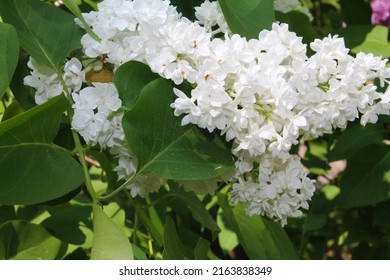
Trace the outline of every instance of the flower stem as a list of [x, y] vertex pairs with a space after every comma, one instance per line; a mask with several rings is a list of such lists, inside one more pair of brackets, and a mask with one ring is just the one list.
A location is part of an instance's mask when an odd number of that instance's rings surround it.
[[[96, 193], [93, 187], [89, 172], [89, 171], [85, 157], [85, 150], [82, 144], [81, 143], [78, 133], [72, 129], [71, 130], [73, 139], [75, 146], [75, 151], [78, 156], [80, 164], [82, 166], [85, 179], [84, 180], [87, 190], [91, 197], [94, 203], [98, 204], [99, 201]], [[70, 104], [74, 104], [70, 93], [66, 86], [65, 82], [60, 72], [57, 72], [59, 78], [62, 84], [66, 98], [67, 98]], [[72, 121], [74, 113], [72, 109], [73, 108], [68, 108], [67, 111], [68, 117], [71, 125]]]
[[[98, 203], [98, 198], [96, 193], [93, 187], [91, 179], [89, 173], [89, 171], [85, 157], [84, 149], [82, 145], [78, 134], [73, 129], [72, 131], [72, 135], [76, 148], [77, 153], [84, 172], [85, 182], [84, 180], [87, 189], [94, 203]], [[68, 114], [72, 114], [71, 110], [68, 110]]]
[[133, 199], [129, 193], [130, 192], [125, 192], [129, 200], [133, 206], [136, 213], [141, 221], [149, 230], [154, 239], [158, 244], [163, 245], [163, 236], [155, 226], [149, 217], [146, 210], [135, 200]]
[[119, 187], [107, 195], [105, 196], [99, 196], [98, 199], [99, 201], [106, 200], [110, 199], [111, 198], [117, 194], [124, 189], [137, 178], [139, 174], [137, 173], [134, 174], [134, 175], [125, 182]]

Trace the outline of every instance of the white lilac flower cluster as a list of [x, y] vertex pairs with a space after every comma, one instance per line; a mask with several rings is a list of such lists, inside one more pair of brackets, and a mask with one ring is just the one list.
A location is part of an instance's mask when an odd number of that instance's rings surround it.
[[31, 75], [24, 77], [24, 84], [36, 89], [35, 96], [35, 101], [37, 105], [44, 103], [53, 97], [57, 96], [65, 92], [62, 81], [64, 81], [68, 92], [77, 91], [81, 89], [82, 84], [85, 80], [85, 72], [82, 68], [82, 64], [77, 58], [73, 58], [65, 63], [63, 76], [59, 77], [55, 70], [43, 64], [38, 63], [33, 57], [30, 57], [27, 65], [31, 70]]
[[[295, 33], [289, 31], [287, 25], [274, 23], [271, 30], [260, 31], [258, 38], [249, 40], [229, 31], [217, 2], [206, 2], [195, 10], [198, 21], [192, 22], [180, 15], [168, 0], [106, 0], [98, 4], [98, 10], [82, 15], [101, 40], [96, 42], [88, 33], [82, 37], [83, 52], [88, 58], [113, 64], [114, 70], [126, 61], [137, 60], [147, 64], [153, 71], [177, 84], [187, 81], [193, 85], [193, 90], [187, 95], [176, 88], [173, 93], [178, 97], [171, 106], [176, 116], [183, 116], [182, 125], [192, 123], [211, 132], [217, 130], [229, 141], [233, 142], [232, 154], [236, 157], [236, 172], [232, 181], [231, 200], [235, 203], [245, 203], [248, 214], [265, 215], [278, 220], [284, 225], [288, 217], [296, 217], [302, 214], [301, 209], [306, 209], [315, 189], [312, 181], [306, 175], [298, 157], [288, 153], [293, 145], [298, 144], [300, 137], [318, 137], [338, 127], [343, 128], [347, 123], [361, 116], [361, 123], [376, 122], [378, 114], [389, 114], [390, 90], [383, 95], [372, 82], [377, 78], [383, 87], [390, 77], [390, 70], [385, 66], [386, 61], [372, 55], [360, 53], [355, 58], [349, 55], [343, 39], [333, 36], [315, 40], [310, 46], [315, 55], [308, 57], [306, 47]], [[113, 85], [95, 83], [93, 87], [84, 88], [78, 93], [73, 93], [75, 114], [72, 125], [88, 143], [111, 148], [111, 152], [118, 156], [119, 164], [115, 169], [120, 179], [128, 179], [136, 172], [137, 161], [126, 144], [121, 126], [121, 103]], [[161, 182], [155, 175], [149, 174], [129, 186], [131, 194], [144, 196], [149, 192], [157, 190]], [[211, 192], [217, 188], [217, 180], [210, 180], [206, 187], [204, 182], [182, 182], [187, 190]], [[37, 83], [25, 82], [37, 88], [38, 95], [52, 88], [39, 87]], [[47, 81], [51, 86], [54, 79], [47, 75]], [[222, 32], [224, 36], [213, 36]]]

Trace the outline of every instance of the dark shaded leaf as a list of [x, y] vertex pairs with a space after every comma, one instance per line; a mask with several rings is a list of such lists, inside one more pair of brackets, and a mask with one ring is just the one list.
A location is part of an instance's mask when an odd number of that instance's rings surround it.
[[383, 140], [382, 130], [380, 126], [371, 124], [366, 125], [368, 126], [355, 125], [346, 129], [337, 140], [335, 144], [331, 149], [328, 156], [330, 162], [343, 159], [349, 159], [357, 153], [363, 148], [370, 145], [375, 144], [380, 144]]
[[0, 76], [0, 98], [2, 97], [6, 89], [10, 83], [13, 75], [15, 71], [18, 60], [19, 54], [19, 40], [15, 28], [11, 25], [4, 23], [0, 23]]
[[177, 232], [175, 224], [173, 220], [170, 216], [167, 216], [165, 225], [164, 230], [164, 259], [175, 260], [180, 260], [185, 259], [184, 253], [184, 247]]
[[147, 65], [137, 61], [130, 61], [121, 65], [116, 71], [114, 77], [114, 83], [118, 91], [119, 96], [123, 103], [122, 105], [127, 108], [131, 108], [135, 104], [139, 97], [142, 88], [150, 82], [154, 80], [159, 77], [153, 73]]
[[19, 144], [24, 143], [50, 143], [57, 134], [62, 114], [70, 106], [68, 101], [62, 94], [61, 96], [55, 97], [43, 104], [35, 107], [23, 113], [1, 123], [0, 124], [0, 146]]
[[341, 191], [338, 203], [341, 208], [348, 208], [364, 206], [378, 203], [390, 199], [390, 153], [389, 146], [381, 144], [383, 145], [374, 145], [368, 146], [352, 157], [348, 160], [347, 167], [340, 181], [340, 187]]
[[76, 49], [81, 48], [80, 40], [83, 33], [81, 29], [75, 24], [73, 16], [51, 5], [35, 0], [2, 0], [0, 3], [0, 13], [3, 21], [13, 25], [18, 33], [21, 46], [32, 56], [38, 61], [45, 64], [59, 72], [69, 52]]
[[66, 150], [47, 144], [20, 144], [22, 145], [6, 146], [0, 147], [0, 204], [12, 205], [22, 204], [26, 205], [40, 203], [60, 197], [70, 192], [78, 187], [82, 184], [84, 177], [82, 169], [79, 163]]
[[371, 15], [372, 11], [370, 5], [368, 1], [360, 0], [340, 0], [342, 14], [347, 25], [366, 24], [371, 24]]

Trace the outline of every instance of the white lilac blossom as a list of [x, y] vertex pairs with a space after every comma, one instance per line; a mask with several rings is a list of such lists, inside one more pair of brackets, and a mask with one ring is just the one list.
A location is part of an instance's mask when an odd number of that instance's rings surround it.
[[57, 73], [51, 68], [43, 64], [39, 64], [33, 57], [30, 57], [27, 65], [31, 70], [31, 75], [24, 77], [24, 84], [28, 86], [32, 87], [36, 89], [35, 96], [35, 101], [38, 105], [43, 103], [47, 101], [53, 97], [60, 95], [63, 91], [63, 87]]
[[211, 1], [207, 0], [200, 6], [195, 8], [195, 15], [197, 19], [199, 24], [200, 24], [209, 32], [213, 34], [224, 33], [231, 33], [230, 29], [225, 19], [219, 4], [217, 1], [209, 2]]
[[78, 59], [73, 57], [65, 64], [63, 77], [65, 82], [65, 84], [69, 90], [73, 92], [78, 92], [81, 88], [84, 81], [85, 83], [85, 72], [82, 68], [82, 64]]
[[[387, 61], [369, 54], [358, 53], [356, 57], [350, 56], [342, 38], [335, 36], [315, 40], [310, 46], [314, 54], [308, 58], [307, 47], [295, 33], [289, 31], [287, 24], [274, 23], [271, 30], [261, 30], [257, 39], [248, 40], [236, 34], [230, 33], [217, 2], [206, 2], [195, 9], [198, 21], [194, 23], [179, 15], [169, 1], [159, 0], [106, 0], [98, 3], [98, 10], [82, 15], [101, 40], [96, 41], [88, 34], [84, 35], [81, 42], [89, 64], [101, 66], [102, 62], [112, 64], [115, 70], [124, 62], [135, 60], [148, 64], [153, 71], [177, 84], [187, 81], [194, 86], [188, 94], [174, 88], [176, 99], [171, 105], [176, 116], [182, 116], [182, 126], [191, 123], [211, 131], [216, 131], [233, 143], [232, 153], [236, 159], [236, 173], [228, 180], [233, 184], [231, 195], [233, 203], [245, 203], [248, 214], [266, 215], [285, 224], [288, 217], [297, 217], [306, 209], [314, 191], [313, 181], [308, 178], [298, 157], [290, 154], [291, 147], [299, 143], [301, 137], [318, 137], [337, 128], [344, 128], [348, 122], [360, 117], [363, 125], [370, 122], [376, 122], [378, 114], [389, 114], [390, 89], [382, 94], [372, 81], [378, 79], [382, 88], [387, 86], [390, 72], [386, 65]], [[118, 166], [114, 169], [121, 180], [129, 180], [136, 172], [137, 160], [126, 143], [121, 125], [121, 103], [114, 85], [95, 83], [93, 87], [88, 87], [73, 95], [75, 112], [72, 127], [90, 144], [110, 148], [112, 153], [118, 157]], [[33, 73], [25, 82], [37, 88], [37, 95], [46, 97], [57, 84], [55, 73], [38, 76], [37, 66], [31, 65]], [[144, 196], [158, 189], [162, 181], [153, 174], [148, 174], [128, 185], [132, 195]], [[213, 192], [218, 186], [219, 178], [208, 182], [180, 182], [188, 190]], [[78, 63], [69, 63], [69, 86], [78, 89], [76, 75], [81, 71]], [[214, 36], [217, 32], [224, 32], [223, 36]], [[299, 1], [290, 1], [296, 7]]]
[[[39, 105], [58, 95], [62, 94], [64, 90], [61, 80], [56, 71], [48, 66], [39, 63], [32, 57], [30, 57], [27, 65], [31, 70], [31, 75], [24, 77], [24, 84], [36, 89], [35, 96], [35, 102]], [[82, 68], [81, 62], [77, 58], [73, 58], [67, 62], [64, 67], [64, 71], [62, 78], [65, 83], [68, 92], [76, 92], [80, 90], [83, 82], [85, 81], [85, 72]]]
[[285, 159], [278, 159], [266, 154], [260, 160], [261, 163], [255, 172], [237, 177], [237, 182], [233, 184], [231, 192], [232, 197], [231, 199], [233, 203], [243, 203], [247, 204], [247, 213], [250, 215], [266, 215], [274, 219], [280, 220], [282, 225], [287, 224], [287, 217], [299, 217], [302, 213], [301, 209], [308, 209], [309, 206], [307, 202], [313, 195], [315, 188], [311, 180], [307, 178], [301, 166], [300, 159], [296, 156], [290, 156]]
[[72, 121], [72, 128], [80, 134], [88, 144], [94, 145], [99, 144], [101, 148], [110, 147], [115, 146], [116, 141], [124, 141], [124, 136], [123, 131], [120, 125], [123, 113], [117, 112], [122, 104], [120, 100], [115, 86], [111, 83], [96, 83], [91, 87], [83, 88], [78, 94], [73, 92], [72, 96], [75, 103], [71, 106], [74, 110], [74, 115]]

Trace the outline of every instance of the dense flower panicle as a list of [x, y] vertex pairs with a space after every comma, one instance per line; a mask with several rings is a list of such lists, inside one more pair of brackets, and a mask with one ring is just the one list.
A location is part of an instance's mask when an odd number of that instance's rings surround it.
[[296, 156], [291, 156], [286, 159], [277, 159], [267, 154], [260, 159], [261, 163], [255, 172], [247, 175], [238, 176], [237, 183], [233, 184], [231, 192], [233, 203], [247, 203], [247, 211], [249, 215], [266, 215], [274, 219], [280, 220], [282, 225], [287, 224], [287, 217], [299, 217], [302, 213], [300, 209], [308, 209], [308, 205], [307, 201], [310, 200], [315, 190], [312, 180], [308, 179], [301, 166], [300, 159]]
[[[181, 182], [186, 190], [213, 192], [217, 187], [218, 180], [228, 180], [234, 184], [231, 193], [233, 202], [246, 204], [248, 214], [266, 215], [285, 224], [288, 217], [297, 217], [306, 209], [314, 191], [313, 181], [308, 179], [298, 157], [289, 154], [291, 146], [299, 143], [300, 137], [318, 137], [338, 127], [343, 128], [347, 123], [361, 116], [361, 123], [376, 122], [378, 114], [389, 114], [390, 90], [380, 93], [372, 81], [378, 79], [382, 87], [386, 86], [390, 77], [390, 71], [386, 66], [387, 61], [369, 54], [359, 53], [355, 58], [349, 55], [343, 39], [336, 36], [316, 40], [309, 45], [315, 54], [307, 57], [307, 47], [295, 33], [289, 31], [287, 24], [274, 23], [271, 30], [260, 31], [258, 38], [249, 40], [229, 31], [218, 3], [207, 1], [196, 9], [197, 22], [193, 23], [178, 14], [168, 1], [158, 0], [139, 0], [127, 1], [106, 0], [98, 4], [98, 11], [82, 15], [101, 40], [97, 42], [87, 33], [82, 39], [83, 50], [88, 59], [113, 64], [115, 70], [125, 61], [136, 60], [148, 64], [153, 71], [177, 84], [187, 81], [194, 86], [188, 94], [174, 88], [176, 99], [171, 105], [176, 116], [183, 116], [181, 125], [194, 124], [211, 132], [217, 130], [229, 141], [233, 142], [232, 153], [236, 159], [236, 171], [233, 178], [219, 178], [206, 182]], [[73, 94], [75, 112], [72, 127], [91, 145], [99, 144], [101, 148], [108, 147], [118, 158], [118, 165], [115, 170], [121, 180], [128, 180], [136, 173], [137, 160], [126, 143], [121, 125], [121, 102], [113, 84], [94, 83], [93, 87], [87, 87]], [[25, 82], [37, 88], [37, 96], [45, 96], [48, 89], [57, 84], [55, 73], [39, 74], [37, 66], [31, 65], [33, 73]], [[162, 181], [153, 174], [148, 174], [128, 185], [132, 195], [144, 196], [158, 189]], [[64, 79], [71, 89], [77, 91], [82, 71], [79, 63], [71, 60], [66, 68], [68, 73]], [[297, 7], [300, 1], [291, 1], [291, 6]], [[222, 31], [224, 36], [213, 36]], [[281, 1], [276, 1], [275, 5], [281, 5]]]
[[390, 1], [386, 0], [372, 0], [370, 4], [372, 9], [371, 22], [374, 25], [383, 25], [389, 28], [390, 28]]

